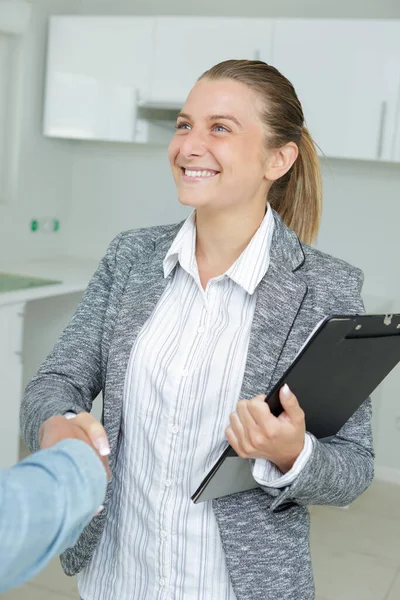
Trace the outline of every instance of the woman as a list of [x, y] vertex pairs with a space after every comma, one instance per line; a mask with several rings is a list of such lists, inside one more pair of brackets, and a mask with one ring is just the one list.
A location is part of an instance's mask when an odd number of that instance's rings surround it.
[[[71, 575], [80, 572], [79, 587], [83, 600], [146, 600], [151, 598], [233, 600], [265, 599], [308, 600], [315, 598], [310, 558], [308, 504], [347, 505], [366, 489], [374, 475], [369, 399], [329, 443], [320, 442], [305, 432], [304, 414], [290, 390], [281, 389], [282, 415], [276, 419], [269, 412], [263, 396], [280, 378], [318, 321], [327, 314], [361, 312], [361, 271], [307, 246], [317, 234], [321, 209], [320, 171], [314, 145], [304, 124], [302, 109], [292, 85], [277, 70], [259, 61], [225, 61], [205, 73], [193, 88], [177, 121], [177, 130], [168, 152], [180, 202], [196, 210], [183, 225], [161, 226], [120, 234], [110, 245], [72, 321], [26, 391], [21, 413], [24, 438], [35, 449], [40, 424], [54, 414], [89, 412], [100, 389], [104, 395], [103, 419], [111, 450], [110, 463], [113, 474], [103, 512], [90, 523], [76, 546], [62, 555], [64, 570]], [[252, 459], [253, 473], [261, 488], [196, 505], [189, 500], [199, 480], [226, 446], [227, 439], [240, 456]]]

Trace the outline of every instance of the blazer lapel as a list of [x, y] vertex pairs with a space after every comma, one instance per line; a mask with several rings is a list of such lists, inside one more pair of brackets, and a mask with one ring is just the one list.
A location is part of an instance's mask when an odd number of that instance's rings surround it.
[[249, 345], [247, 360], [240, 398], [250, 398], [258, 394], [267, 394], [279, 359], [285, 347], [285, 344], [307, 291], [307, 285], [295, 272], [304, 261], [304, 254], [297, 236], [283, 224], [279, 216], [274, 212], [275, 222], [275, 228], [271, 248], [271, 259], [269, 269], [257, 289], [257, 298]]
[[[103, 413], [105, 422], [113, 423], [113, 427], [108, 432], [111, 446], [115, 448], [120, 428], [120, 422], [122, 411], [124, 390], [128, 364], [133, 345], [141, 329], [152, 313], [163, 293], [173, 272], [168, 277], [164, 279], [163, 261], [167, 251], [172, 242], [174, 235], [166, 235], [153, 248], [148, 250], [138, 258], [134, 259], [122, 299], [108, 356], [107, 374], [105, 390], [107, 400], [104, 404]], [[112, 459], [116, 459], [113, 454]]]
[[182, 223], [179, 223], [172, 231], [164, 235], [149, 248], [141, 252], [138, 258], [134, 259], [121, 304], [113, 339], [118, 339], [118, 350], [119, 358], [126, 358], [123, 362], [127, 363], [133, 344], [141, 329], [152, 313], [163, 293], [174, 271], [166, 278], [164, 277], [163, 262], [166, 254]]

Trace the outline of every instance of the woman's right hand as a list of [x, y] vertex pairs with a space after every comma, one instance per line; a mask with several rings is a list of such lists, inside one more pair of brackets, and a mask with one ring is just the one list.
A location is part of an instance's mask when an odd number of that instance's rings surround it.
[[90, 414], [86, 412], [82, 412], [73, 417], [74, 418], [69, 420], [75, 425], [80, 427], [90, 440], [92, 444], [99, 454], [104, 457], [110, 455], [110, 449], [108, 439], [104, 428], [98, 420]]
[[111, 473], [107, 456], [111, 453], [106, 433], [102, 425], [93, 416], [84, 412], [68, 419], [64, 416], [60, 415], [55, 416], [48, 419], [41, 425], [39, 437], [40, 445], [42, 449], [51, 447], [58, 442], [68, 438], [79, 439], [91, 445], [98, 455], [103, 464], [109, 480], [111, 477]]

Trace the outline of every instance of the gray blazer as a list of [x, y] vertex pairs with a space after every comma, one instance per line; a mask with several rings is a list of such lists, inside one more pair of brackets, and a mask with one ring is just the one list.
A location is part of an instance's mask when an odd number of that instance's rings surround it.
[[[111, 446], [111, 470], [116, 460], [122, 410], [125, 374], [132, 345], [142, 327], [153, 311], [167, 284], [163, 274], [163, 259], [181, 225], [177, 224], [124, 232], [114, 239], [91, 281], [78, 309], [53, 350], [27, 388], [22, 402], [21, 423], [23, 438], [32, 450], [37, 450], [40, 425], [51, 416], [69, 411], [90, 411], [93, 400], [102, 389], [104, 398], [103, 421]], [[294, 483], [283, 489], [262, 488], [213, 500], [213, 508], [217, 519], [230, 577], [238, 600], [311, 600], [315, 597], [309, 546], [309, 504], [347, 505], [365, 490], [373, 478], [373, 454], [371, 428], [371, 403], [368, 399], [329, 443], [322, 443], [313, 438], [313, 451], [309, 461]], [[299, 242], [294, 232], [285, 226], [275, 212], [275, 225], [269, 270], [259, 285], [241, 397], [250, 398], [261, 393], [267, 393], [283, 374], [316, 324], [326, 315], [363, 312], [361, 296], [362, 271]], [[104, 511], [87, 526], [75, 547], [67, 550], [61, 557], [63, 567], [68, 576], [80, 572], [89, 561], [102, 533], [113, 491], [112, 480], [108, 487]]]

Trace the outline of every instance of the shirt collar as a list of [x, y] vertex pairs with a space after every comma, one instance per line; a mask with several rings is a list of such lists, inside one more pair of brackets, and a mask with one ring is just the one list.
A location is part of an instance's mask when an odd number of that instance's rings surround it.
[[[251, 295], [256, 288], [268, 270], [270, 262], [270, 250], [274, 227], [273, 212], [268, 203], [266, 214], [260, 226], [243, 252], [231, 267], [224, 273]], [[196, 240], [195, 210], [193, 211], [182, 226], [168, 251], [163, 263], [164, 271], [164, 277], [168, 277], [178, 262], [191, 276], [196, 276], [197, 270], [195, 254]]]
[[166, 255], [163, 263], [164, 271], [164, 278], [168, 277], [178, 262], [190, 275], [195, 262], [196, 234], [195, 216], [196, 212], [194, 210], [186, 220], [176, 236], [171, 246]]

